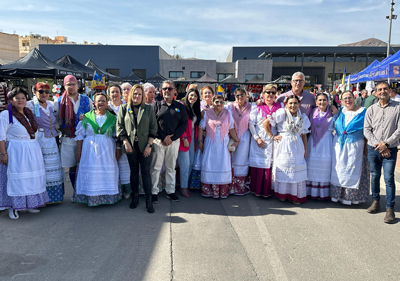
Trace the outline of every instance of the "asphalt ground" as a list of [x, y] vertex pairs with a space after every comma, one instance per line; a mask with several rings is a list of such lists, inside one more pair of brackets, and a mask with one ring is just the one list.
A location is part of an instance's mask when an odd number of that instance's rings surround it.
[[[274, 198], [262, 198], [249, 194], [245, 196], [230, 196], [226, 199], [203, 198], [198, 190], [192, 191], [191, 199], [180, 197], [180, 202], [172, 202], [161, 193], [153, 215], [146, 212], [144, 198], [141, 196], [138, 208], [133, 210], [129, 209], [129, 200], [124, 199], [114, 205], [91, 207], [69, 201], [73, 190], [67, 181], [65, 201], [61, 203], [44, 207], [39, 214], [20, 213], [20, 220], [10, 221], [7, 210], [0, 213], [0, 280], [218, 280], [400, 280], [400, 219], [391, 225], [383, 223], [385, 198], [381, 199], [382, 212], [373, 215], [366, 212], [372, 200], [357, 206], [344, 206], [338, 203], [311, 200], [298, 206], [288, 202], [281, 202]], [[400, 181], [400, 173], [396, 172], [396, 179]], [[395, 209], [399, 218], [399, 205]]]

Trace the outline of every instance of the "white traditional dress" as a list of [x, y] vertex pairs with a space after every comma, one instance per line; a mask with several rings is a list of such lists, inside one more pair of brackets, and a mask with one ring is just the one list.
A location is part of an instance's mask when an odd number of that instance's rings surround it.
[[[275, 197], [281, 200], [285, 200], [287, 199], [292, 202], [303, 203], [307, 201], [306, 191], [307, 169], [307, 165], [304, 156], [305, 151], [302, 139], [300, 135], [308, 133], [308, 129], [310, 126], [310, 122], [306, 114], [302, 114], [298, 111], [297, 115], [301, 114], [303, 120], [301, 128], [299, 128], [299, 133], [293, 134], [289, 129], [287, 121], [286, 123], [287, 114], [284, 108], [281, 108], [270, 117], [270, 122], [273, 127], [276, 127], [277, 131], [283, 138], [278, 142], [280, 143], [274, 142], [273, 163], [273, 169], [272, 173], [273, 177], [273, 188], [275, 192]], [[292, 116], [294, 122], [298, 121], [296, 117]]]
[[[127, 195], [131, 194], [130, 177], [130, 168], [127, 156], [124, 152], [118, 162], [119, 176], [120, 183], [122, 192], [123, 195]], [[113, 106], [110, 100], [108, 103], [109, 107], [113, 110], [118, 117], [118, 113], [120, 106]], [[122, 99], [122, 104], [126, 104], [127, 103], [123, 100]]]
[[37, 131], [35, 135], [35, 139], [31, 139], [27, 129], [12, 115], [12, 123], [9, 122], [9, 111], [6, 110], [0, 113], [0, 141], [5, 141], [8, 157], [8, 165], [0, 164], [0, 208], [11, 208], [15, 210], [32, 209], [42, 206], [49, 202], [49, 198], [46, 189], [46, 176], [44, 163], [41, 149], [37, 139]]
[[[250, 175], [251, 178], [250, 187], [251, 192], [258, 196], [268, 197], [272, 195], [272, 189], [271, 182], [272, 176], [271, 171], [273, 147], [273, 141], [266, 133], [263, 124], [264, 120], [279, 109], [281, 105], [275, 102], [270, 109], [267, 105], [253, 106], [250, 116], [249, 124], [249, 128], [252, 134], [249, 157]], [[261, 138], [265, 143], [265, 148], [260, 148], [257, 143], [257, 138]], [[272, 133], [276, 135], [276, 128], [272, 127]]]
[[[316, 146], [314, 147], [313, 138], [311, 134], [308, 139], [308, 150], [306, 159], [307, 165], [307, 175], [308, 179], [306, 183], [307, 189], [307, 195], [313, 199], [326, 200], [330, 197], [330, 183], [332, 166], [333, 142], [334, 120], [335, 122], [337, 116], [336, 115], [331, 118], [331, 121], [327, 130]], [[318, 118], [322, 118], [327, 112], [319, 112]], [[327, 110], [331, 110], [328, 107]]]
[[[46, 101], [47, 105], [45, 109], [37, 100], [28, 101], [26, 106], [33, 112], [36, 121], [38, 125], [37, 139], [41, 148], [43, 156], [46, 174], [46, 187], [50, 202], [48, 203], [57, 203], [63, 201], [64, 193], [64, 181], [65, 175], [61, 165], [61, 160], [58, 146], [55, 138], [58, 136], [58, 132], [54, 129], [59, 126], [54, 115], [54, 110], [53, 103], [49, 101]], [[36, 109], [35, 106], [35, 101], [36, 103]]]
[[[345, 142], [341, 148], [339, 140], [341, 134], [338, 131], [338, 124], [335, 124], [336, 130], [336, 134], [333, 139], [334, 149], [332, 158], [331, 187], [331, 199], [334, 203], [339, 201], [346, 205], [357, 204], [364, 202], [368, 199], [370, 182], [370, 172], [367, 157], [363, 156], [365, 138], [361, 136], [357, 142]], [[341, 117], [340, 114], [344, 114], [344, 122], [345, 130], [350, 132], [349, 124], [356, 118], [362, 119], [358, 130], [362, 135], [363, 119], [366, 109], [362, 107], [355, 111], [348, 111], [344, 106], [339, 113], [336, 122], [340, 122]]]
[[[206, 197], [222, 198], [226, 198], [228, 194], [228, 185], [232, 183], [232, 171], [230, 153], [227, 147], [229, 140], [228, 132], [223, 137], [221, 142], [221, 126], [216, 125], [214, 130], [215, 134], [214, 142], [211, 138], [207, 127], [207, 135], [204, 142], [204, 150], [202, 160], [201, 180], [202, 186], [202, 195]], [[227, 115], [224, 122], [227, 122], [228, 129], [234, 129], [234, 122], [233, 118], [227, 110]], [[206, 130], [206, 122], [210, 122], [207, 116], [208, 112], [205, 112], [204, 116], [199, 125], [203, 130]], [[223, 109], [220, 114], [221, 115], [225, 109]]]
[[239, 143], [236, 149], [232, 154], [233, 177], [231, 189], [230, 193], [237, 195], [246, 195], [249, 191], [248, 183], [249, 167], [249, 161], [250, 139], [251, 134], [248, 128], [249, 120], [250, 118], [251, 106], [249, 103], [249, 108], [247, 112], [243, 105], [243, 109], [235, 108], [235, 102], [225, 107], [233, 118], [234, 110], [236, 110], [237, 121], [234, 117], [235, 127], [236, 131], [239, 138]]
[[[115, 116], [110, 113], [103, 115], [97, 115], [92, 111], [86, 114], [85, 120], [93, 112], [95, 120], [99, 127], [96, 134], [91, 123], [83, 121], [79, 122], [76, 132], [76, 141], [83, 140], [81, 156], [80, 162], [78, 168], [78, 172], [76, 184], [76, 189], [72, 198], [73, 202], [85, 203], [91, 206], [95, 206], [103, 204], [113, 204], [121, 199], [121, 194], [118, 187], [118, 166], [115, 153], [116, 145], [113, 135], [115, 132]], [[106, 132], [100, 130], [108, 118], [112, 118], [114, 123]]]

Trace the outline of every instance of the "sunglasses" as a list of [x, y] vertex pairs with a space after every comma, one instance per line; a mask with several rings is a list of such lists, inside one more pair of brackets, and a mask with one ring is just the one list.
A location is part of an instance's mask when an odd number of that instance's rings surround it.
[[244, 94], [239, 94], [237, 95], [234, 96], [238, 98], [240, 97], [244, 97], [246, 95]]
[[226, 101], [214, 101], [214, 104], [219, 105], [220, 103], [222, 106], [225, 102]]
[[44, 94], [42, 93], [48, 94], [51, 92], [48, 90], [44, 90], [40, 89], [42, 90], [38, 90], [39, 94]]
[[163, 91], [171, 91], [175, 88], [171, 87], [165, 87], [167, 88], [162, 88]]
[[265, 93], [268, 95], [276, 95], [276, 91], [266, 91]]

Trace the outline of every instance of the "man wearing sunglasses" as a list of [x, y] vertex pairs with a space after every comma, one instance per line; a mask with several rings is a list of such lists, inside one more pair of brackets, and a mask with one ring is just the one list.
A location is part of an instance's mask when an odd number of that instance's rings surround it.
[[158, 186], [159, 177], [163, 163], [165, 161], [166, 177], [166, 184], [165, 189], [167, 193], [167, 198], [178, 203], [179, 199], [175, 193], [175, 178], [176, 174], [175, 169], [176, 162], [178, 155], [181, 135], [185, 132], [188, 120], [184, 105], [174, 100], [176, 90], [174, 82], [167, 80], [162, 83], [162, 94], [163, 100], [159, 101], [155, 101], [152, 105], [156, 116], [158, 128], [157, 137], [153, 143], [153, 152], [151, 167], [151, 176], [153, 188], [152, 191], [152, 199], [153, 203], [158, 203], [158, 198], [157, 196], [159, 191]]

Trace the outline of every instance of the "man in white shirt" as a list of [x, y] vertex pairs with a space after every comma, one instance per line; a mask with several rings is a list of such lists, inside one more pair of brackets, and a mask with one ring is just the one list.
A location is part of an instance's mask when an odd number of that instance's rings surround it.
[[54, 114], [56, 117], [62, 134], [60, 151], [62, 167], [65, 168], [69, 168], [69, 176], [73, 187], [75, 186], [76, 170], [77, 161], [76, 160], [76, 155], [77, 145], [75, 139], [75, 132], [80, 116], [85, 114], [93, 109], [93, 103], [90, 98], [85, 95], [78, 94], [78, 83], [76, 78], [72, 75], [67, 75], [64, 79], [65, 92], [54, 103]]

